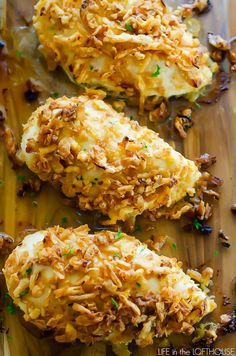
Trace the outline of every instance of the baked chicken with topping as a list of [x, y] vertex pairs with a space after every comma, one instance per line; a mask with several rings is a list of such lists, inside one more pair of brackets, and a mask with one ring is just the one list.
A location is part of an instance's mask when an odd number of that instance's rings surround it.
[[19, 306], [24, 313], [25, 320], [34, 324], [42, 330], [52, 331], [58, 342], [71, 342], [77, 339], [88, 344], [98, 341], [108, 341], [114, 344], [128, 343], [134, 340], [141, 348], [152, 343], [154, 337], [168, 336], [172, 333], [182, 333], [191, 334], [194, 330], [194, 325], [215, 309], [216, 305], [212, 297], [207, 296], [191, 278], [182, 271], [181, 264], [176, 259], [157, 255], [136, 239], [121, 232], [102, 231], [94, 234], [89, 233], [88, 227], [85, 225], [75, 229], [55, 227], [29, 235], [22, 242], [11, 254], [6, 261], [4, 272], [9, 293], [15, 304]]
[[184, 96], [193, 101], [201, 94], [204, 87], [211, 83], [213, 74], [217, 69], [217, 65], [211, 61], [208, 51], [201, 46], [199, 39], [194, 37], [187, 29], [179, 10], [174, 11], [162, 0], [39, 0], [35, 7], [35, 14], [33, 21], [41, 44], [40, 49], [48, 60], [49, 68], [54, 69], [57, 65], [61, 66], [75, 83], [93, 87], [104, 88], [113, 95], [130, 97], [139, 95], [141, 110], [147, 97], [168, 98], [174, 96]]
[[133, 225], [136, 216], [142, 214], [145, 210], [151, 212], [153, 218], [164, 216], [176, 219], [192, 207], [189, 203], [184, 201], [180, 208], [176, 203], [183, 199], [187, 195], [192, 197], [195, 193], [195, 187], [201, 175], [195, 163], [185, 158], [159, 137], [159, 135], [146, 127], [140, 127], [138, 123], [117, 112], [102, 100], [102, 92], [88, 91], [87, 95], [71, 98], [64, 97], [56, 99], [48, 99], [45, 104], [37, 109], [32, 115], [24, 129], [19, 157], [35, 173], [44, 181], [48, 181], [58, 188], [69, 198], [74, 198], [77, 206], [83, 210], [98, 210], [110, 219], [103, 224], [114, 224], [119, 220], [126, 221]]

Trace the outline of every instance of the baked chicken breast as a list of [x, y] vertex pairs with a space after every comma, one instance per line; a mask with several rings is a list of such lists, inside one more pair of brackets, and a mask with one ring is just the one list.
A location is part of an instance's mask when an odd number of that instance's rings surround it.
[[88, 344], [98, 341], [109, 341], [115, 344], [128, 343], [134, 340], [141, 348], [152, 343], [154, 337], [168, 336], [172, 333], [182, 333], [191, 334], [194, 330], [194, 325], [206, 315], [215, 309], [216, 305], [212, 297], [207, 296], [189, 276], [185, 274], [181, 268], [181, 263], [175, 259], [157, 255], [136, 239], [121, 232], [102, 231], [94, 234], [89, 234], [89, 228], [85, 225], [75, 229], [55, 227], [26, 236], [22, 243], [11, 253], [5, 264], [4, 273], [9, 293], [15, 304], [19, 306], [24, 313], [25, 320], [34, 324], [42, 330], [52, 330], [58, 342], [71, 342], [77, 339]]
[[186, 202], [179, 208], [175, 204], [187, 195], [193, 196], [195, 192], [195, 186], [201, 175], [195, 163], [185, 158], [160, 138], [158, 134], [117, 112], [109, 105], [99, 98], [99, 92], [92, 92], [85, 96], [70, 98], [64, 97], [56, 99], [48, 99], [45, 104], [37, 109], [24, 127], [21, 146], [20, 157], [23, 162], [44, 181], [48, 181], [58, 188], [69, 198], [74, 198], [77, 206], [84, 210], [97, 210], [110, 218], [105, 224], [115, 224], [118, 220], [134, 222], [136, 216], [146, 211], [152, 212], [152, 217], [157, 218], [163, 215], [175, 219], [179, 217], [191, 208], [190, 204]]
[[33, 21], [41, 44], [40, 49], [48, 60], [49, 68], [54, 69], [57, 65], [61, 66], [75, 83], [95, 87], [104, 88], [113, 95], [131, 97], [139, 94], [141, 109], [147, 97], [168, 98], [175, 96], [184, 96], [191, 100], [195, 100], [205, 86], [211, 83], [213, 72], [217, 70], [217, 65], [211, 61], [208, 51], [200, 45], [199, 38], [194, 38], [182, 20], [179, 10], [175, 12], [162, 0], [39, 0], [35, 7], [35, 14]]

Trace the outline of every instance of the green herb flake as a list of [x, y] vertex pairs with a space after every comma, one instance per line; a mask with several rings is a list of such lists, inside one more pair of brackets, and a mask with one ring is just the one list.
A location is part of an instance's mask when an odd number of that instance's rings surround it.
[[2, 188], [5, 184], [6, 183], [2, 180], [0, 180], [0, 188]]
[[27, 268], [22, 274], [23, 277], [27, 277], [26, 276], [31, 274], [32, 272], [32, 268], [30, 267], [31, 268]]
[[0, 322], [3, 322], [4, 321], [4, 317], [2, 316], [0, 316]]
[[12, 300], [8, 303], [8, 304], [6, 308], [6, 309], [9, 314], [14, 314], [16, 311], [16, 309]]
[[219, 251], [217, 250], [215, 251], [214, 252], [214, 256], [217, 257], [219, 256]]
[[31, 191], [33, 192], [30, 192], [30, 196], [33, 197], [37, 196], [37, 193], [35, 191]]
[[62, 217], [61, 221], [62, 225], [67, 225], [68, 223], [68, 218], [69, 217], [66, 216]]
[[34, 207], [37, 207], [38, 205], [38, 203], [35, 199], [32, 203], [33, 208]]
[[196, 109], [200, 109], [201, 107], [201, 105], [199, 103], [195, 102], [195, 105]]
[[202, 226], [202, 225], [198, 218], [194, 218], [193, 220], [193, 224], [196, 230], [199, 231]]
[[123, 233], [122, 235], [122, 231], [119, 227], [117, 234], [116, 236], [115, 234], [115, 239], [118, 240], [124, 237]]
[[26, 176], [19, 175], [18, 177], [17, 175], [17, 180], [23, 183], [24, 182], [26, 181]]
[[130, 120], [134, 120], [134, 116], [132, 114], [130, 117]]
[[119, 309], [119, 305], [114, 298], [111, 298], [111, 302], [112, 304], [115, 308], [117, 311]]
[[4, 293], [4, 297], [3, 295], [4, 300], [11, 300], [11, 298], [9, 294], [8, 293]]
[[115, 101], [121, 101], [128, 102], [128, 99], [124, 97], [117, 97], [116, 96]]
[[142, 148], [146, 150], [148, 149], [148, 145], [146, 144], [147, 143], [143, 144]]
[[26, 288], [26, 289], [21, 292], [20, 291], [19, 297], [22, 298], [29, 293], [29, 288]]
[[115, 258], [116, 257], [120, 258], [120, 255], [117, 253], [116, 253], [112, 256]]
[[52, 94], [52, 98], [56, 99], [57, 98], [59, 97], [59, 93], [57, 92], [53, 92]]
[[136, 281], [136, 286], [140, 288], [141, 287], [141, 283], [137, 282]]
[[71, 249], [70, 249], [68, 253], [63, 254], [63, 256], [67, 257], [75, 255], [75, 251]]
[[24, 55], [22, 51], [16, 51], [16, 57], [21, 58], [25, 57], [24, 56]]
[[157, 64], [156, 69], [151, 75], [151, 77], [155, 78], [159, 76], [160, 74], [160, 69], [161, 69], [159, 65], [158, 66]]
[[177, 250], [177, 244], [175, 243], [172, 244], [172, 249], [175, 250]]
[[139, 255], [148, 248], [144, 247], [140, 250]]
[[125, 25], [125, 29], [130, 32], [134, 32], [134, 28], [133, 27], [130, 23], [131, 22], [127, 22]]
[[89, 65], [89, 68], [92, 72], [94, 70], [94, 66], [93, 65]]
[[81, 175], [79, 176], [78, 177], [77, 175], [76, 180], [81, 181], [83, 181], [83, 176]]

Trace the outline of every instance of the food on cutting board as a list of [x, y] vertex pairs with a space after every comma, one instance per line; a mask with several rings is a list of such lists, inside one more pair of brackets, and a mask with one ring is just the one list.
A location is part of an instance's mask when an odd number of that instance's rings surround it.
[[64, 229], [58, 226], [26, 236], [23, 241], [11, 254], [5, 263], [4, 272], [9, 293], [15, 303], [23, 311], [25, 320], [34, 324], [42, 330], [51, 330], [58, 342], [72, 342], [78, 339], [82, 342], [89, 344], [99, 341], [109, 341], [114, 344], [128, 343], [135, 339], [136, 344], [143, 347], [152, 343], [154, 337], [168, 336], [172, 333], [192, 334], [195, 329], [194, 325], [217, 307], [213, 297], [206, 294], [181, 268], [182, 264], [175, 259], [158, 255], [134, 237], [127, 235], [120, 230], [118, 232], [102, 231], [94, 234], [90, 233], [86, 224], [75, 229], [71, 228]]
[[194, 196], [195, 192], [195, 186], [202, 176], [195, 162], [187, 159], [177, 152], [156, 133], [119, 113], [101, 99], [101, 93], [96, 91], [88, 92], [87, 95], [71, 98], [64, 97], [56, 99], [48, 99], [45, 104], [37, 109], [24, 127], [19, 157], [41, 180], [49, 182], [58, 188], [69, 198], [74, 198], [76, 205], [83, 210], [97, 210], [110, 218], [104, 224], [115, 224], [118, 220], [129, 221], [132, 226], [136, 216], [146, 211], [150, 212], [153, 218], [164, 216], [176, 219], [193, 207], [188, 201], [184, 201], [180, 208], [175, 204], [184, 198]]
[[134, 0], [130, 1], [102, 0], [89, 1], [85, 0], [39, 0], [35, 7], [35, 14], [33, 21], [40, 43], [40, 49], [45, 56], [51, 69], [61, 66], [75, 83], [84, 86], [103, 88], [113, 96], [140, 97], [140, 105], [142, 109], [147, 98], [170, 98], [174, 96], [183, 96], [192, 101], [196, 100], [202, 93], [203, 89], [212, 82], [213, 73], [218, 70], [218, 65], [211, 60], [208, 50], [202, 46], [197, 35], [192, 34], [185, 23], [182, 12], [178, 9], [174, 10], [162, 0]]

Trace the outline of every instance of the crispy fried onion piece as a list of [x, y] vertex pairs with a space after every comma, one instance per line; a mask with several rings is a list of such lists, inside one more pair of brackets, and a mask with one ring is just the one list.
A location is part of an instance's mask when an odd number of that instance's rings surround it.
[[212, 33], [208, 33], [208, 40], [210, 45], [214, 47], [223, 51], [226, 51], [230, 49], [231, 47], [230, 42], [226, 40], [225, 40], [219, 35], [215, 35]]
[[218, 187], [222, 186], [223, 182], [220, 178], [214, 176], [207, 172], [203, 172], [201, 177], [197, 183], [196, 188], [196, 192], [194, 197], [188, 197], [181, 201], [175, 204], [170, 210], [166, 211], [166, 208], [162, 208], [157, 211], [159, 212], [147, 212], [146, 215], [153, 221], [162, 216], [163, 214], [167, 217], [173, 219], [178, 219], [184, 214], [186, 214], [193, 217], [194, 216], [198, 217], [201, 220], [208, 220], [212, 215], [212, 202], [208, 202], [207, 199], [214, 200], [219, 200], [220, 194], [214, 190]]
[[0, 137], [1, 137], [6, 148], [7, 153], [9, 158], [13, 164], [15, 168], [20, 166], [24, 163], [17, 156], [18, 145], [15, 137], [13, 132], [10, 128], [6, 123], [6, 115], [4, 107], [0, 107]]
[[229, 41], [224, 39], [219, 35], [214, 35], [213, 33], [209, 33], [208, 36], [208, 41], [210, 45], [214, 48], [211, 54], [211, 58], [215, 61], [219, 63], [223, 61], [227, 53], [227, 57], [229, 61], [230, 65], [231, 72], [236, 72], [236, 54], [232, 49], [232, 44], [236, 39], [236, 37], [232, 37]]
[[199, 15], [206, 13], [211, 10], [212, 6], [212, 2], [209, 0], [193, 0], [191, 4], [185, 4], [179, 7], [178, 8], [177, 10], [180, 15], [184, 18], [190, 17], [191, 16], [195, 13]]
[[206, 315], [215, 309], [216, 305], [212, 297], [208, 296], [181, 268], [182, 264], [175, 259], [159, 255], [149, 249], [137, 239], [122, 232], [101, 231], [94, 234], [89, 233], [89, 228], [85, 225], [75, 229], [64, 229], [57, 226], [26, 237], [21, 245], [15, 249], [6, 262], [4, 272], [9, 292], [14, 301], [24, 312], [24, 318], [42, 330], [52, 330], [57, 342], [72, 342], [78, 339], [82, 342], [89, 344], [99, 341], [107, 341], [115, 344], [128, 343], [134, 340], [138, 346], [143, 347], [153, 343], [155, 337], [169, 336], [173, 332], [191, 334], [194, 330], [194, 325]]
[[1, 252], [7, 249], [12, 246], [12, 245], [14, 241], [14, 239], [12, 237], [5, 233], [1, 232], [0, 233], [0, 250]]
[[187, 137], [187, 130], [193, 126], [192, 117], [192, 109], [190, 108], [186, 108], [182, 110], [181, 110], [174, 120], [174, 124], [175, 128], [178, 132], [181, 138], [184, 139]]

